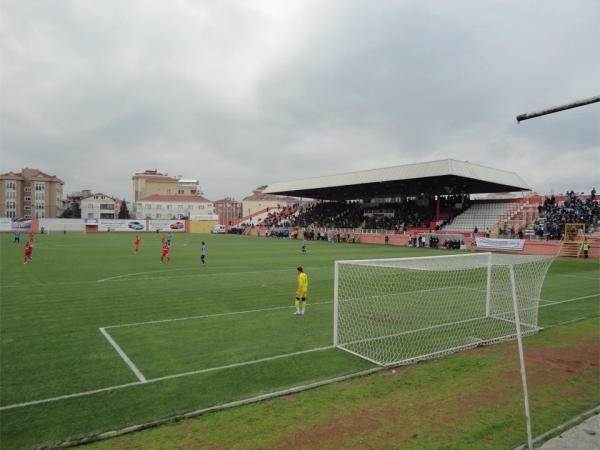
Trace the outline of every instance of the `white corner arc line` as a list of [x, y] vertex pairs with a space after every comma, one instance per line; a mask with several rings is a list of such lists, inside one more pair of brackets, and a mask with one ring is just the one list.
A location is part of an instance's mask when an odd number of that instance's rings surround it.
[[100, 331], [113, 347], [133, 372], [141, 383], [146, 383], [147, 381], [143, 374], [141, 372], [130, 359], [105, 329], [101, 327], [99, 329]]

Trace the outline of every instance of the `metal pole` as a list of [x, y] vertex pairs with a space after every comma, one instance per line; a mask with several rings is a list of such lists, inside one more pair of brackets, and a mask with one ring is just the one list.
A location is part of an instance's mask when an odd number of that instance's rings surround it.
[[339, 261], [335, 261], [334, 272], [334, 312], [333, 335], [333, 346], [336, 347], [338, 346], [338, 324], [339, 302]]
[[565, 110], [587, 105], [598, 102], [600, 102], [600, 96], [595, 96], [589, 98], [563, 105], [554, 107], [539, 111], [528, 113], [521, 114], [516, 117], [518, 123], [522, 121], [541, 116], [558, 112]]
[[527, 427], [528, 449], [533, 449], [531, 423], [530, 412], [528, 396], [528, 392], [526, 374], [520, 322], [519, 311], [517, 299], [514, 271], [514, 266], [510, 265], [510, 277], [514, 311], [516, 326], [517, 339], [519, 354], [521, 375], [523, 388], [525, 409]]
[[490, 317], [491, 307], [491, 290], [492, 278], [491, 280], [492, 272], [492, 254], [491, 251], [488, 255], [487, 272], [487, 276], [486, 299], [486, 317]]

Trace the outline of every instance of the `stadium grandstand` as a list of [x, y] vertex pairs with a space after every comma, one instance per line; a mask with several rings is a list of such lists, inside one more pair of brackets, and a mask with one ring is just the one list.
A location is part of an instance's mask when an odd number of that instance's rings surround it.
[[475, 229], [490, 230], [507, 221], [523, 209], [518, 203], [519, 197], [502, 200], [472, 200], [472, 194], [519, 192], [531, 191], [525, 180], [515, 173], [483, 166], [464, 161], [446, 159], [437, 161], [405, 165], [274, 183], [265, 188], [264, 193], [316, 199], [313, 203], [303, 207], [289, 207], [282, 211], [275, 212], [265, 220], [264, 225], [301, 227], [350, 228], [403, 231], [421, 231], [439, 230], [471, 232]]

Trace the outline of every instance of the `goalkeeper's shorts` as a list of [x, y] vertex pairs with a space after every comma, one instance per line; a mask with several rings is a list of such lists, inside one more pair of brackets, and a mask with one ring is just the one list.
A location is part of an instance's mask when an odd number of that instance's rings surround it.
[[301, 298], [306, 298], [307, 294], [307, 289], [298, 289], [296, 293], [296, 297]]

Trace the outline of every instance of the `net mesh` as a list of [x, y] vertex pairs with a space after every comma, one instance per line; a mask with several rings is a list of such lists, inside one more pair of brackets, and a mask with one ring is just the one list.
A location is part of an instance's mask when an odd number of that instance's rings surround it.
[[334, 344], [343, 349], [381, 365], [405, 364], [442, 355], [460, 350], [516, 337], [516, 326], [512, 295], [513, 277], [519, 312], [522, 334], [527, 335], [538, 331], [538, 306], [542, 285], [552, 257], [532, 255], [512, 255], [480, 253], [468, 255], [337, 262]]

